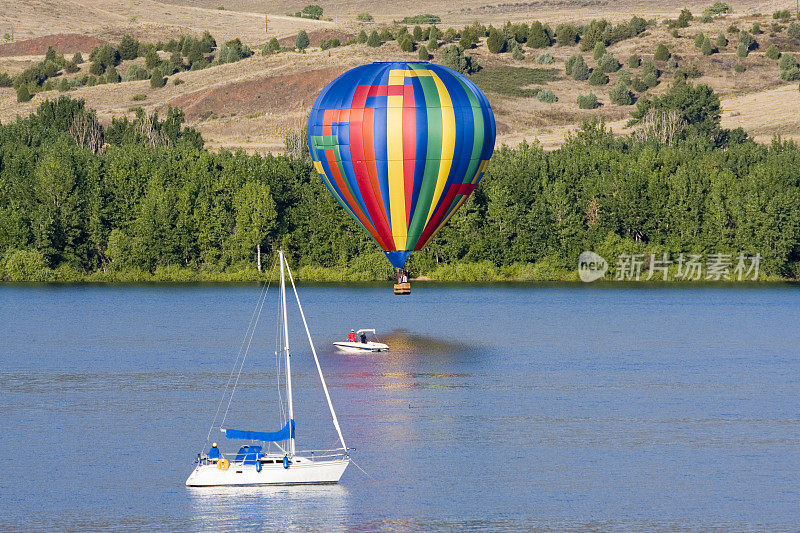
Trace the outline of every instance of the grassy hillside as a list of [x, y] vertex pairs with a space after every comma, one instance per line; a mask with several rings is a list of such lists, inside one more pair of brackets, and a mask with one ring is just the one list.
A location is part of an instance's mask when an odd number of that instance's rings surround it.
[[[256, 53], [240, 61], [170, 74], [164, 87], [152, 88], [148, 79], [69, 88], [69, 96], [84, 99], [106, 125], [116, 116], [133, 116], [135, 107], [163, 111], [169, 105], [184, 108], [189, 124], [201, 131], [211, 149], [242, 147], [251, 152], [282, 151], [286, 134], [299, 129], [321, 87], [346, 69], [369, 61], [418, 60], [418, 48], [429, 42], [416, 39], [413, 52], [403, 52], [397, 40], [386, 40], [380, 47], [348, 43], [360, 33], [387, 29], [396, 34], [400, 26], [392, 22], [418, 12], [436, 13], [442, 20], [437, 25], [443, 37], [450, 26], [457, 34], [476, 19], [502, 30], [506, 21], [527, 24], [537, 19], [555, 31], [560, 23], [586, 24], [602, 17], [619, 27], [635, 14], [650, 22], [641, 34], [608, 44], [605, 50], [619, 62], [622, 68], [588, 80], [577, 80], [566, 72], [566, 62], [580, 54], [590, 71], [599, 67], [592, 50], [581, 43], [532, 48], [525, 42], [518, 43], [521, 54], [513, 54], [513, 41], [500, 53], [489, 52], [485, 33], [478, 36], [476, 47], [464, 51], [482, 68], [471, 76], [486, 91], [498, 121], [498, 142], [513, 145], [537, 138], [547, 150], [561, 146], [567, 134], [587, 118], [603, 117], [616, 133], [623, 133], [633, 106], [612, 102], [612, 90], [622, 81], [631, 92], [631, 101], [663, 93], [676, 76], [690, 76], [694, 83], [707, 83], [722, 97], [722, 123], [726, 128], [744, 127], [757, 141], [767, 142], [777, 133], [788, 139], [800, 139], [797, 81], [782, 75], [778, 60], [766, 57], [771, 44], [785, 55], [800, 53], [800, 40], [788, 30], [797, 20], [774, 19], [773, 10], [786, 7], [780, 2], [745, 3], [729, 2], [735, 12], [700, 20], [709, 2], [576, 2], [560, 8], [545, 2], [504, 3], [494, 6], [468, 1], [442, 11], [440, 3], [321, 3], [324, 21], [286, 15], [300, 10], [305, 3], [273, 2], [266, 17], [261, 3], [194, 0], [123, 2], [50, 0], [46, 12], [20, 0], [10, 0], [0, 15], [0, 44], [8, 32], [8, 42], [0, 45], [0, 71], [13, 77], [41, 62], [50, 44], [68, 59], [78, 50], [88, 60], [71, 73], [61, 70], [51, 81], [54, 88], [35, 86], [31, 102], [19, 102], [14, 87], [0, 88], [0, 122], [5, 123], [32, 112], [43, 99], [57, 97], [60, 79], [81, 80], [89, 76], [91, 49], [105, 41], [117, 47], [124, 33], [154, 45], [185, 34], [198, 38], [208, 30], [220, 45], [238, 37]], [[290, 49], [300, 29], [309, 33], [311, 46], [303, 52], [288, 51], [262, 56], [260, 49], [273, 36]], [[658, 73], [657, 84], [634, 86], [644, 78], [643, 67], [630, 68], [627, 61], [633, 55], [653, 64]], [[756, 39], [746, 57], [738, 57], [738, 43], [743, 29]], [[122, 78], [134, 63], [148, 70], [143, 57], [122, 61], [114, 67]], [[673, 27], [684, 4], [694, 15], [686, 27]], [[595, 94], [599, 107], [581, 110], [577, 97]], [[695, 44], [700, 32], [710, 40], [711, 54]], [[441, 37], [431, 60], [440, 62], [446, 44]], [[671, 53], [667, 61], [653, 58], [660, 43]], [[336, 38], [344, 45], [323, 50], [320, 43]], [[375, 22], [357, 23], [356, 14], [369, 12]], [[543, 88], [553, 92], [555, 103], [538, 98]], [[161, 61], [170, 60], [170, 52], [158, 51]], [[205, 56], [209, 62], [219, 53], [217, 48]], [[717, 45], [722, 34], [727, 45]]]

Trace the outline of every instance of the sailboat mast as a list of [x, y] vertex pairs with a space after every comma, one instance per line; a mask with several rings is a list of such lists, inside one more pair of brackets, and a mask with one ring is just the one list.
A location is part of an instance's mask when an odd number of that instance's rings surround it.
[[293, 458], [295, 454], [295, 442], [293, 428], [294, 424], [291, 373], [291, 369], [288, 330], [288, 321], [286, 299], [286, 293], [284, 269], [284, 264], [285, 260], [283, 251], [279, 250], [281, 294], [281, 305], [283, 317], [283, 324], [284, 344], [286, 367], [286, 380], [290, 435], [290, 454]]

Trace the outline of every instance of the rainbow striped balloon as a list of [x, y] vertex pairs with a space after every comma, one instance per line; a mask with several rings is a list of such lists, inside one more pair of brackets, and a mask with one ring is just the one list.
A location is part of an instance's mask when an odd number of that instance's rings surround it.
[[364, 65], [348, 71], [330, 83], [320, 94], [313, 105], [308, 124], [308, 143], [315, 168], [331, 193], [352, 217], [360, 223], [382, 249], [395, 267], [402, 268], [411, 252], [422, 248], [466, 200], [482, 177], [494, 148], [495, 122], [489, 103], [480, 89], [468, 79], [448, 67], [422, 62], [390, 62]]

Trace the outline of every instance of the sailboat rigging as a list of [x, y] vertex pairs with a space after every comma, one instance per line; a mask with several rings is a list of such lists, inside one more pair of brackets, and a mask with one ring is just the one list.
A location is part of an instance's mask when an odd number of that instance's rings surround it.
[[[279, 250], [278, 257], [280, 276], [280, 302], [278, 342], [285, 369], [286, 379], [285, 386], [288, 418], [282, 429], [271, 432], [222, 428], [227, 414], [227, 408], [219, 428], [227, 439], [251, 441], [243, 445], [234, 453], [223, 453], [214, 442], [208, 451], [197, 455], [195, 468], [187, 480], [185, 485], [194, 487], [234, 485], [271, 485], [337, 483], [351, 460], [349, 455], [324, 377], [290, 268], [283, 252]], [[290, 281], [332, 419], [341, 446], [336, 449], [321, 451], [300, 451], [296, 450], [294, 409], [293, 403], [286, 290], [286, 276]], [[239, 370], [240, 375], [268, 289], [263, 292], [256, 310], [251, 319], [250, 339], [243, 355]], [[229, 408], [238, 380], [238, 374], [228, 401]], [[279, 452], [272, 452], [270, 444], [274, 444]], [[224, 393], [217, 414], [226, 397]], [[230, 386], [232, 375], [227, 382]], [[216, 414], [211, 428], [216, 422]]]

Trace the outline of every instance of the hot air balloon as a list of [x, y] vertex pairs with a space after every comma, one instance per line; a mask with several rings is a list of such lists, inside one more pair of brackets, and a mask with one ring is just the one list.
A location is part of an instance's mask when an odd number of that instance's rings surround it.
[[380, 62], [357, 67], [346, 72], [326, 86], [314, 102], [308, 122], [308, 143], [315, 168], [328, 190], [342, 206], [369, 234], [381, 248], [395, 268], [402, 269], [410, 253], [423, 247], [466, 200], [481, 180], [493, 150], [495, 138], [495, 120], [486, 97], [473, 82], [450, 68], [425, 62]]

